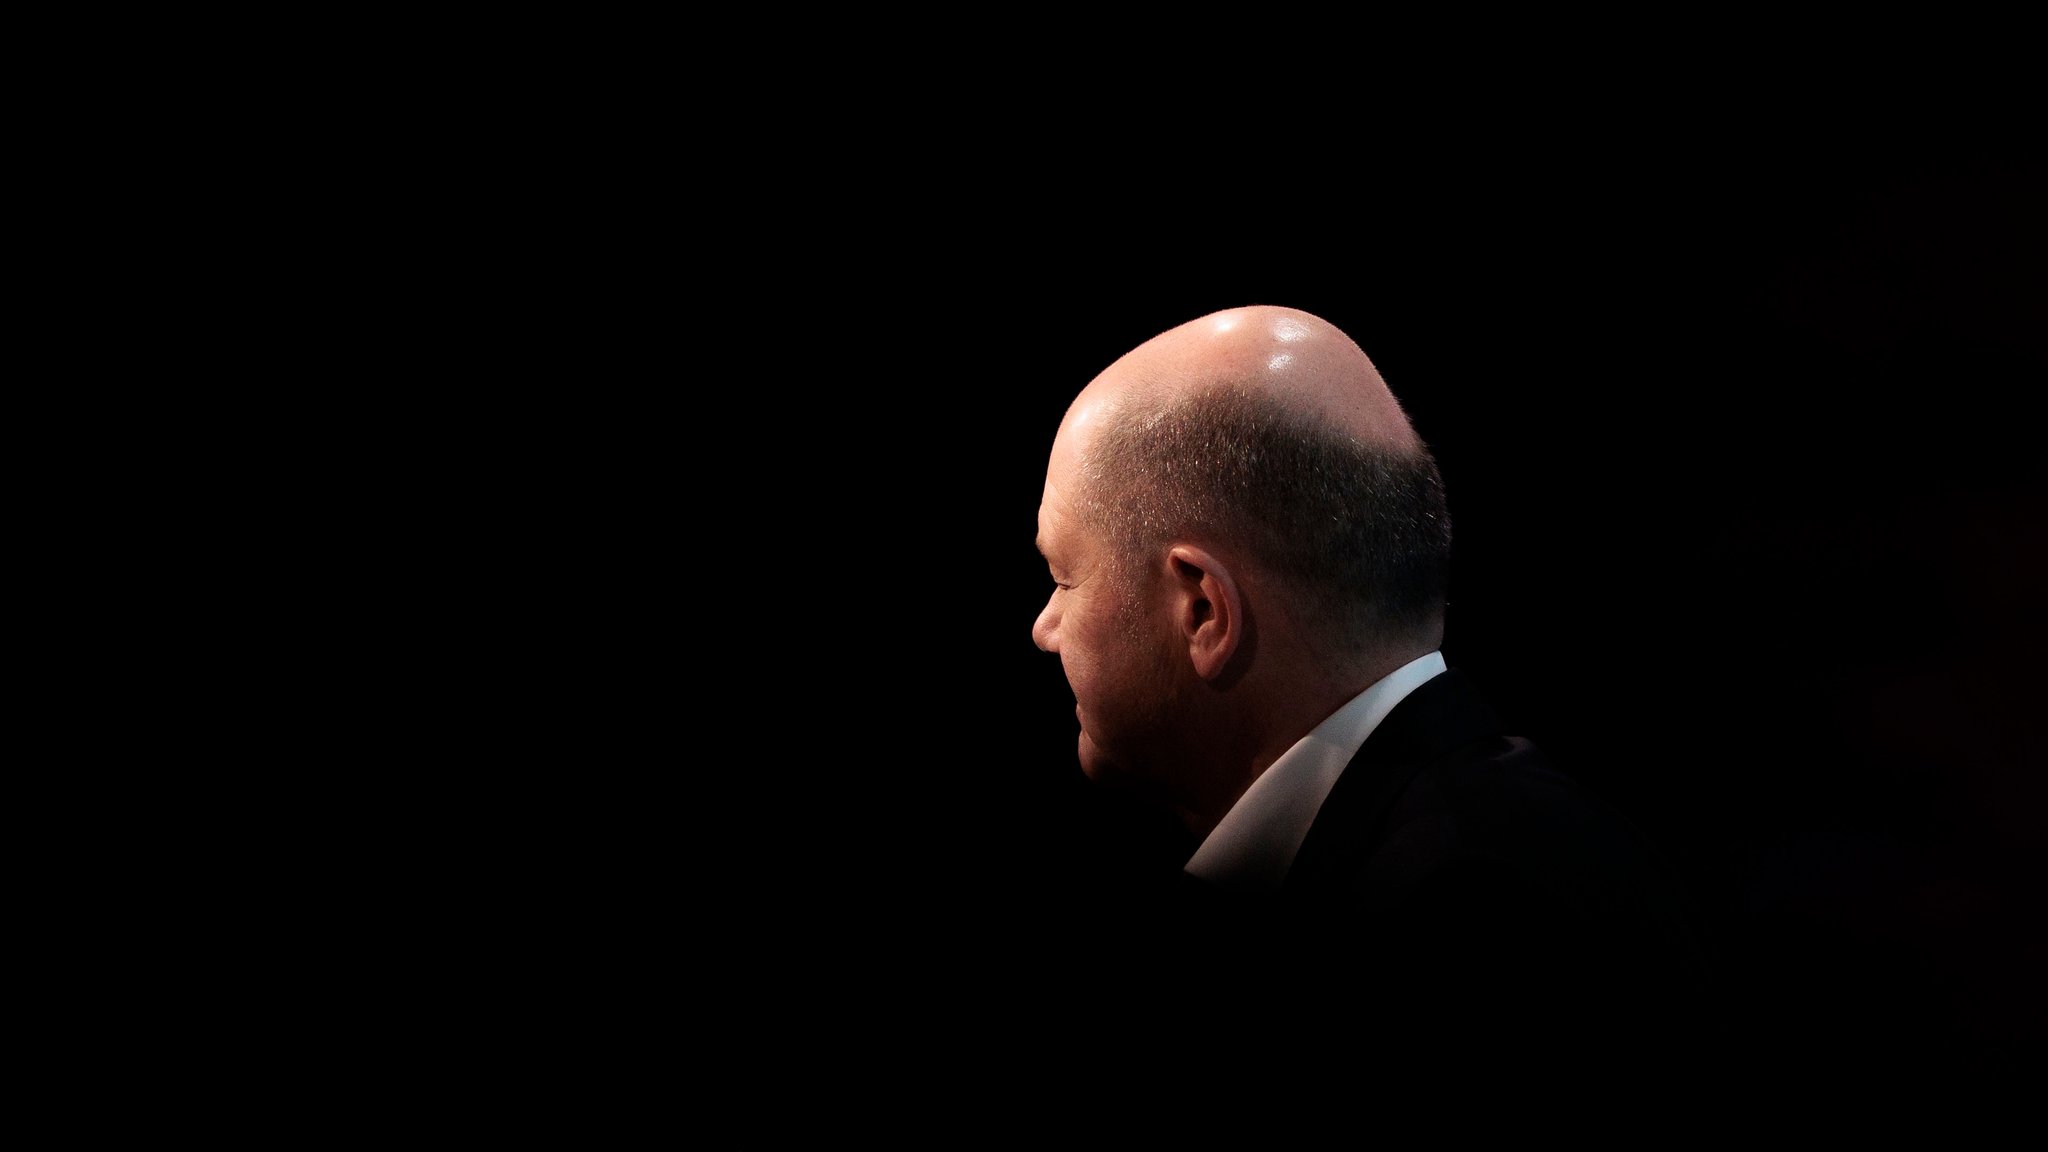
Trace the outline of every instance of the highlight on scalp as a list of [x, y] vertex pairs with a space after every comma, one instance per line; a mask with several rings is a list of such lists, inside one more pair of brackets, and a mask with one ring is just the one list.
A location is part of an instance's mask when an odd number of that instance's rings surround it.
[[1114, 406], [1084, 465], [1084, 513], [1111, 541], [1116, 564], [1132, 565], [1170, 540], [1231, 541], [1248, 547], [1256, 563], [1289, 586], [1316, 622], [1341, 644], [1358, 650], [1381, 641], [1437, 635], [1447, 594], [1451, 527], [1442, 475], [1426, 447], [1403, 450], [1359, 440], [1248, 387], [1221, 387], [1180, 395], [1123, 398]]

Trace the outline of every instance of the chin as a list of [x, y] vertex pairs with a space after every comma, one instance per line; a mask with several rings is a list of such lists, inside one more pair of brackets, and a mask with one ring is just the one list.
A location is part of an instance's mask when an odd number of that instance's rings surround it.
[[1108, 766], [1106, 761], [1083, 733], [1077, 743], [1077, 757], [1083, 774], [1093, 781], [1100, 782], [1107, 773]]
[[1077, 739], [1077, 757], [1083, 774], [1092, 781], [1099, 783], [1114, 779], [1119, 773], [1116, 765], [1088, 735], [1084, 730]]

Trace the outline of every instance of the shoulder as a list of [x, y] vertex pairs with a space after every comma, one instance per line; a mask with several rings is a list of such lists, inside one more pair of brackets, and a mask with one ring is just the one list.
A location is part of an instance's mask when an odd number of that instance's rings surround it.
[[1590, 834], [1624, 834], [1618, 816], [1562, 771], [1531, 740], [1505, 734], [1499, 720], [1471, 680], [1453, 668], [1417, 687], [1386, 715], [1349, 762], [1321, 806], [1296, 859], [1288, 885], [1307, 891], [1325, 889], [1385, 906], [1433, 871], [1454, 866], [1466, 871], [1481, 864], [1541, 863]]

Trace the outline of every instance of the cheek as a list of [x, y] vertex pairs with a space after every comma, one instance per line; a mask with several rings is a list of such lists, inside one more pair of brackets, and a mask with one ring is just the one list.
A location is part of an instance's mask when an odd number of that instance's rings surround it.
[[1077, 702], [1085, 707], [1092, 703], [1096, 695], [1099, 678], [1097, 660], [1094, 652], [1085, 645], [1077, 641], [1062, 644], [1060, 657], [1067, 682]]
[[1083, 718], [1099, 738], [1130, 723], [1130, 713], [1150, 695], [1154, 686], [1154, 659], [1145, 646], [1112, 627], [1102, 626], [1078, 633], [1068, 632], [1071, 642], [1063, 645], [1061, 653], [1069, 685], [1084, 714]]
[[1113, 686], [1108, 682], [1114, 679], [1113, 666], [1117, 653], [1118, 637], [1091, 614], [1081, 611], [1067, 611], [1060, 622], [1059, 653], [1068, 681], [1078, 700], [1085, 705]]

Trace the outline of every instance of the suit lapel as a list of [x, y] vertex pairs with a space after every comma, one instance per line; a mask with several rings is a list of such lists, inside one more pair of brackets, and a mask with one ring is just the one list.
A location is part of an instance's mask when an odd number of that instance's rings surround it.
[[1353, 862], [1374, 852], [1384, 837], [1385, 816], [1418, 773], [1456, 747], [1498, 735], [1499, 721], [1466, 678], [1455, 670], [1447, 670], [1416, 688], [1384, 717], [1338, 778], [1312, 824], [1283, 883], [1283, 891], [1308, 891], [1327, 878], [1345, 873]]

